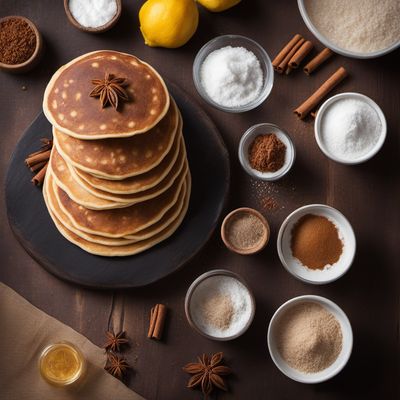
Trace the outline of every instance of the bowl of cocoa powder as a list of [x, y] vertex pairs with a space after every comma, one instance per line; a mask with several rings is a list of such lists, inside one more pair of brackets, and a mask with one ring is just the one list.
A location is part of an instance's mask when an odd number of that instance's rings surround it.
[[281, 178], [289, 172], [295, 160], [295, 147], [289, 135], [283, 130], [274, 124], [268, 123], [262, 123], [250, 127], [243, 135], [240, 141], [238, 152], [239, 160], [243, 168], [248, 174], [254, 178], [266, 181], [275, 181]]
[[8, 72], [17, 73], [27, 72], [35, 66], [38, 62], [42, 53], [43, 45], [43, 41], [39, 31], [33, 22], [26, 18], [21, 16], [8, 16], [0, 19], [0, 69]]

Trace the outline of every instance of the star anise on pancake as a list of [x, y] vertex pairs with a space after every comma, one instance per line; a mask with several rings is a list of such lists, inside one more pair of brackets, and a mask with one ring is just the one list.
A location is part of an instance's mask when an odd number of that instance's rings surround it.
[[110, 73], [106, 73], [104, 79], [94, 79], [91, 81], [93, 85], [95, 85], [94, 89], [90, 93], [90, 97], [99, 97], [101, 104], [102, 108], [104, 108], [108, 105], [110, 105], [117, 110], [118, 106], [121, 101], [129, 101], [129, 96], [125, 88], [128, 84], [125, 78], [120, 78]]
[[112, 331], [107, 331], [106, 334], [106, 341], [104, 345], [103, 346], [106, 350], [110, 350], [114, 352], [116, 351], [119, 352], [121, 347], [129, 342], [125, 337], [125, 331], [121, 331], [116, 334]]
[[113, 353], [108, 353], [107, 356], [108, 357], [106, 366], [105, 367], [106, 371], [107, 371], [114, 376], [119, 379], [124, 378], [122, 377], [126, 374], [127, 370], [131, 368], [126, 359], [117, 355]]
[[225, 391], [228, 390], [222, 377], [230, 374], [233, 372], [229, 367], [222, 365], [223, 355], [222, 351], [209, 356], [205, 354], [198, 358], [198, 362], [194, 363], [189, 363], [182, 369], [193, 376], [189, 380], [187, 386], [189, 388], [193, 388], [200, 386], [206, 400], [215, 387]]

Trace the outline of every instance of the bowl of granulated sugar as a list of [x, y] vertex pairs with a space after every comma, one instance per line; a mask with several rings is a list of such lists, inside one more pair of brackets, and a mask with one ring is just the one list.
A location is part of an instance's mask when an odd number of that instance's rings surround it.
[[185, 311], [187, 319], [191, 327], [199, 333], [209, 339], [221, 341], [225, 341], [234, 339], [242, 335], [248, 328], [252, 322], [255, 312], [255, 300], [246, 282], [238, 275], [230, 271], [221, 269], [218, 269], [207, 272], [200, 276], [192, 283], [187, 292], [185, 300]]

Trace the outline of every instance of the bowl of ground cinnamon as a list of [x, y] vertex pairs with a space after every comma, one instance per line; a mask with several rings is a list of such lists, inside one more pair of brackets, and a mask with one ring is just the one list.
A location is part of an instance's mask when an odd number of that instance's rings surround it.
[[312, 204], [300, 208], [291, 213], [283, 222], [278, 233], [277, 244], [278, 255], [285, 269], [297, 278], [305, 282], [315, 284], [323, 284], [335, 281], [345, 274], [350, 268], [355, 256], [356, 248], [356, 241], [353, 229], [344, 215], [334, 208], [320, 204]]
[[19, 73], [26, 72], [33, 68], [38, 62], [42, 53], [43, 45], [43, 41], [39, 31], [33, 22], [26, 18], [21, 16], [8, 16], [0, 19], [0, 69], [8, 72]]
[[280, 179], [290, 171], [295, 159], [295, 147], [289, 135], [276, 125], [268, 123], [263, 123], [252, 126], [244, 133], [240, 141], [238, 152], [239, 160], [244, 170], [251, 176], [257, 179], [268, 181], [274, 181]]

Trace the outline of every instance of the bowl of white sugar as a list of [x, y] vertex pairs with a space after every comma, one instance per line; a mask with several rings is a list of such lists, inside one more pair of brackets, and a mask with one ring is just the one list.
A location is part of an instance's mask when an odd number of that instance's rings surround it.
[[210, 340], [226, 341], [234, 339], [242, 335], [248, 328], [251, 324], [255, 313], [255, 300], [248, 286], [240, 276], [230, 271], [221, 269], [218, 269], [207, 272], [200, 276], [192, 283], [187, 292], [185, 300], [185, 311], [188, 322], [193, 329]]
[[319, 0], [298, 0], [298, 6], [302, 17], [308, 28], [320, 42], [337, 53], [351, 58], [373, 58], [382, 56], [400, 47], [400, 2], [396, 0]]
[[385, 142], [387, 128], [385, 116], [379, 106], [370, 98], [362, 94], [349, 92], [336, 95], [325, 101], [318, 111], [314, 127], [316, 140], [323, 153], [331, 159], [337, 162], [345, 164], [358, 164], [366, 161], [373, 157], [381, 148]]
[[226, 35], [217, 37], [204, 45], [196, 56], [193, 67], [193, 76], [195, 87], [202, 98], [209, 104], [220, 110], [233, 113], [245, 112], [255, 108], [264, 102], [272, 90], [274, 75], [273, 68], [269, 57], [264, 48], [251, 39], [238, 35]]

